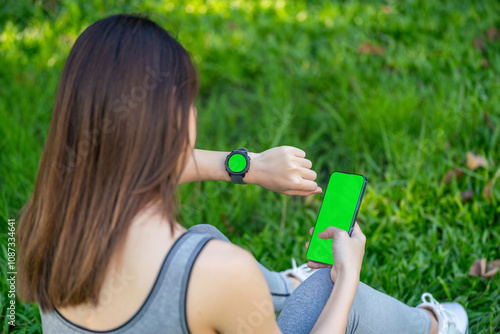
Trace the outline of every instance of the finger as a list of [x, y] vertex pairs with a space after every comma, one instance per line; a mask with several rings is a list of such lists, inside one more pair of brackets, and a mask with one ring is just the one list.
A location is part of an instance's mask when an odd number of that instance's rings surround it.
[[347, 234], [347, 232], [346, 231], [333, 226], [329, 226], [328, 228], [318, 234], [318, 238], [319, 237], [323, 239], [329, 239], [334, 238], [335, 234], [339, 233], [343, 233]]
[[319, 187], [318, 186], [315, 190], [311, 191], [293, 190], [291, 190], [283, 192], [283, 194], [288, 195], [307, 196], [314, 194], [321, 193], [322, 191], [323, 190]]
[[298, 158], [297, 161], [298, 164], [302, 167], [309, 169], [312, 167], [312, 162], [310, 160], [303, 158]]
[[314, 231], [314, 227], [311, 227], [309, 231], [309, 233], [312, 237]]
[[289, 191], [282, 192], [284, 193], [282, 194], [293, 196], [308, 196], [314, 193], [314, 192], [309, 191], [291, 190]]
[[337, 278], [337, 273], [335, 267], [336, 266], [332, 266], [331, 270], [331, 274], [333, 282], [336, 282]]
[[303, 150], [300, 149], [295, 147], [289, 146], [289, 149], [292, 154], [300, 158], [305, 158], [306, 154]]
[[326, 264], [312, 261], [308, 261], [307, 266], [312, 269], [330, 268], [333, 266]]
[[305, 168], [300, 168], [299, 171], [300, 175], [305, 179], [314, 181], [316, 179], [317, 175], [317, 173], [313, 170]]
[[302, 178], [294, 190], [297, 190], [308, 191], [312, 192], [316, 190], [318, 186], [316, 182], [314, 181]]
[[306, 242], [305, 247], [307, 250], [309, 247], [310, 242]]

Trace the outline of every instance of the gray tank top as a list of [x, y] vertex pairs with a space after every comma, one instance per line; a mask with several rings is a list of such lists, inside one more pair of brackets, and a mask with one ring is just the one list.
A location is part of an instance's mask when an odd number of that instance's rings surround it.
[[186, 293], [191, 270], [198, 255], [211, 237], [204, 234], [187, 232], [178, 238], [166, 256], [152, 289], [146, 300], [137, 313], [124, 324], [114, 329], [106, 331], [95, 331], [87, 329], [73, 323], [62, 316], [57, 310], [47, 313], [41, 312], [42, 328], [44, 333], [70, 334], [79, 333], [91, 334], [96, 333], [123, 334], [135, 333], [146, 334], [153, 333], [188, 334], [186, 311]]

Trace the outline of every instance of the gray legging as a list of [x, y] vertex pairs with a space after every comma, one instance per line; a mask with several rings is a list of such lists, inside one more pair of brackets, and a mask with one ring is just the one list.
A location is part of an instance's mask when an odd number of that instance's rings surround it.
[[[430, 333], [431, 321], [429, 316], [424, 310], [408, 306], [399, 301], [360, 282], [349, 315], [346, 333], [406, 333], [410, 334]], [[326, 268], [319, 270], [303, 282], [289, 297], [277, 321], [282, 333], [293, 333], [298, 334], [310, 332], [323, 309], [329, 297], [334, 284], [330, 277], [330, 269]]]
[[[273, 301], [276, 311], [282, 310], [277, 320], [282, 333], [286, 334], [291, 333], [296, 334], [309, 333], [313, 327], [322, 311], [330, 295], [334, 285], [330, 277], [330, 269], [320, 269], [299, 285], [297, 289], [291, 293], [293, 289], [290, 280], [285, 278], [282, 274], [270, 271], [259, 264], [273, 296]], [[372, 288], [360, 282], [349, 315], [346, 333], [395, 333], [422, 334], [430, 332], [431, 324], [430, 317], [424, 310], [408, 306], [399, 301]], [[229, 241], [224, 235], [213, 226], [203, 224], [191, 227], [188, 232], [207, 234], [217, 239]]]

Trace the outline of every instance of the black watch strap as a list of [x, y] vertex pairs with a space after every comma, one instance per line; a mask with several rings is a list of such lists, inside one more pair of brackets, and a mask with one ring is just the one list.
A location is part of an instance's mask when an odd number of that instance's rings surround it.
[[233, 183], [238, 184], [246, 184], [243, 180], [243, 176], [241, 175], [231, 175], [231, 179]]

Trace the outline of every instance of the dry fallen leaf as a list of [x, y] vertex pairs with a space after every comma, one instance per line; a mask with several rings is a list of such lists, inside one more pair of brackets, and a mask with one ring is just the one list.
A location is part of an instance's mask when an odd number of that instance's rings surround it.
[[231, 233], [235, 232], [234, 231], [234, 225], [228, 223], [227, 215], [225, 214], [220, 214], [220, 219], [224, 225], [228, 230]]
[[460, 197], [463, 202], [469, 202], [474, 197], [474, 193], [473, 189], [469, 189], [465, 191], [461, 193], [460, 192]]
[[451, 169], [449, 170], [448, 170], [444, 177], [442, 181], [446, 183], [450, 183], [455, 177], [458, 181], [463, 175], [463, 171], [459, 169]]
[[500, 263], [500, 259], [497, 259], [493, 261], [486, 263], [486, 258], [481, 258], [483, 259], [477, 259], [474, 263], [470, 268], [469, 275], [471, 276], [475, 276], [484, 277], [486, 278], [494, 276], [499, 270]]
[[486, 38], [491, 41], [496, 40], [500, 37], [498, 29], [494, 26], [493, 26], [489, 28], [485, 33]]
[[489, 199], [490, 203], [492, 199], [492, 188], [494, 187], [495, 183], [500, 176], [500, 167], [496, 172], [491, 181], [485, 185], [485, 186], [483, 190], [483, 197]]
[[485, 273], [486, 263], [486, 259], [484, 258], [480, 259], [477, 259], [470, 268], [469, 275], [472, 276], [481, 276]]
[[473, 40], [473, 44], [475, 48], [482, 52], [484, 52], [486, 48], [485, 44], [481, 38], [476, 38]]
[[498, 260], [491, 261], [486, 264], [486, 271], [483, 275], [483, 277], [491, 277], [495, 275], [499, 270], [500, 263], [500, 259], [496, 259]]
[[495, 125], [491, 120], [487, 111], [484, 111], [483, 114], [483, 118], [486, 124], [491, 131], [494, 131], [495, 129]]
[[493, 182], [490, 182], [484, 187], [483, 192], [483, 197], [486, 198], [491, 201], [492, 199], [492, 192]]
[[470, 170], [474, 171], [480, 167], [488, 168], [488, 163], [487, 161], [483, 156], [479, 155], [475, 155], [471, 152], [467, 152], [467, 166]]
[[364, 42], [366, 43], [363, 43], [359, 46], [358, 51], [361, 54], [384, 55], [385, 53], [385, 48], [382, 46], [373, 45], [373, 44], [369, 42]]
[[381, 7], [383, 12], [387, 14], [391, 14], [393, 11], [392, 7], [388, 5], [382, 5], [382, 7]]

